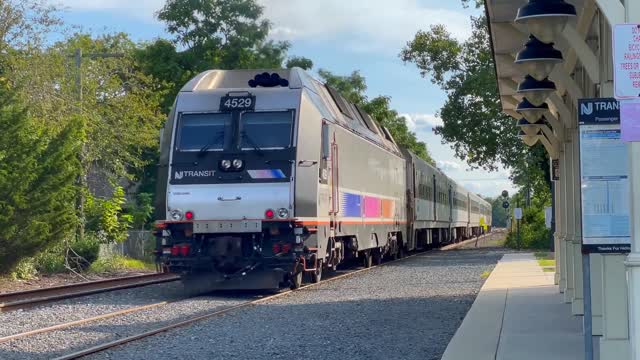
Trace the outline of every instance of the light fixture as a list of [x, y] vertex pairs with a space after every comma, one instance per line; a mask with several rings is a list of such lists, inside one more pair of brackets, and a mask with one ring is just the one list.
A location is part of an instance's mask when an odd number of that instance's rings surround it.
[[183, 214], [181, 210], [177, 209], [174, 209], [170, 211], [170, 216], [171, 220], [175, 221], [179, 221], [182, 220], [183, 216]]
[[243, 160], [238, 159], [234, 159], [232, 163], [233, 167], [238, 170], [242, 168], [244, 164]]
[[554, 41], [567, 24], [569, 17], [576, 17], [576, 10], [574, 6], [562, 0], [529, 0], [528, 4], [518, 9], [515, 22], [524, 24], [528, 27], [528, 31], [544, 43], [550, 43]]
[[517, 105], [516, 111], [521, 114], [527, 121], [531, 123], [535, 123], [542, 118], [545, 112], [549, 109], [547, 104], [543, 103], [542, 105], [538, 106], [533, 105], [526, 97]]
[[517, 123], [517, 125], [525, 135], [529, 136], [533, 136], [538, 135], [539, 129], [539, 128], [538, 124], [542, 122], [543, 124], [542, 120], [540, 120], [535, 124], [529, 123], [526, 119], [522, 118]]
[[519, 84], [518, 87], [517, 93], [523, 95], [529, 102], [535, 106], [540, 106], [545, 103], [546, 100], [556, 89], [555, 83], [551, 81], [546, 78], [540, 81], [536, 80], [531, 75], [526, 75], [524, 81]]
[[531, 146], [535, 145], [539, 138], [539, 136], [537, 135], [528, 135], [522, 130], [521, 129], [518, 135], [518, 136], [526, 145], [531, 147]]
[[227, 159], [220, 161], [220, 166], [222, 170], [229, 170], [231, 168], [232, 164], [233, 163], [229, 160], [225, 160]]
[[289, 213], [287, 209], [285, 208], [281, 208], [279, 209], [278, 210], [278, 217], [281, 218], [287, 218], [289, 215]]
[[563, 61], [563, 57], [561, 52], [553, 47], [553, 43], [545, 44], [532, 35], [530, 35], [529, 39], [522, 50], [517, 54], [515, 63], [523, 65], [527, 73], [537, 80], [541, 81], [548, 77], [555, 65]]

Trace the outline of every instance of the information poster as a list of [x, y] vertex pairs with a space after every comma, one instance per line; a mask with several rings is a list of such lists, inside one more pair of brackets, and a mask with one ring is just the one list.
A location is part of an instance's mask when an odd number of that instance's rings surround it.
[[613, 31], [613, 50], [614, 72], [614, 94], [617, 99], [640, 99], [640, 24], [625, 23], [615, 25]]
[[[596, 121], [588, 117], [580, 117], [580, 166], [581, 186], [583, 251], [593, 253], [621, 253], [630, 251], [630, 189], [628, 167], [628, 155], [627, 144], [621, 141], [621, 133], [619, 120], [611, 117], [606, 121], [602, 121], [602, 117]], [[593, 101], [603, 101], [595, 98]]]

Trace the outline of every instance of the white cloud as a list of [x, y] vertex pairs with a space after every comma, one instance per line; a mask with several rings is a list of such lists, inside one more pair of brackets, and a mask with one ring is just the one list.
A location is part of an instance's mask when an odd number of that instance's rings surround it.
[[53, 4], [59, 4], [71, 11], [110, 11], [120, 13], [126, 16], [142, 20], [148, 23], [156, 23], [155, 13], [162, 8], [166, 1], [164, 0], [49, 0]]
[[405, 118], [408, 128], [413, 131], [417, 131], [423, 129], [429, 130], [437, 126], [443, 125], [442, 119], [432, 114], [401, 114], [400, 116]]
[[435, 7], [420, 6], [416, 0], [395, 0], [391, 2], [387, 0], [324, 0], [320, 1], [300, 0], [258, 0], [265, 8], [265, 16], [274, 23], [273, 36], [280, 39], [291, 40], [308, 38], [335, 41], [337, 46], [349, 46], [350, 49], [358, 51], [385, 51], [395, 53], [420, 29], [425, 29], [432, 24], [445, 23], [449, 31], [456, 37], [462, 39], [468, 37], [471, 31], [467, 15], [460, 11], [456, 11]]
[[[352, 51], [379, 51], [396, 54], [407, 41], [420, 29], [426, 29], [429, 25], [439, 23], [446, 24], [449, 31], [458, 38], [463, 39], [469, 36], [471, 29], [467, 14], [442, 8], [420, 6], [416, 0], [347, 0], [257, 0], [265, 8], [264, 16], [273, 23], [272, 38], [282, 40], [292, 40], [306, 39], [335, 42], [336, 47], [345, 47]], [[59, 3], [71, 10], [90, 11], [108, 10], [149, 22], [156, 22], [154, 15], [164, 4], [166, 0], [49, 0], [53, 3]]]
[[437, 167], [446, 172], [448, 171], [459, 170], [463, 168], [463, 167], [464, 166], [457, 162], [448, 160], [436, 160]]

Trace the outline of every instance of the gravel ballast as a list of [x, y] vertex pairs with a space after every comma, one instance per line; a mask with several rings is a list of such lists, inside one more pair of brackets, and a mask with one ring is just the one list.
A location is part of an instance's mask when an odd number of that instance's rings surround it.
[[87, 318], [130, 308], [163, 301], [171, 301], [184, 298], [182, 285], [178, 282], [167, 283], [107, 292], [64, 300], [53, 303], [40, 305], [26, 309], [0, 313], [0, 337], [11, 335], [40, 328]]
[[348, 277], [325, 283], [186, 327], [173, 330], [90, 356], [91, 359], [367, 359], [439, 359], [474, 300], [484, 280], [480, 274], [492, 268], [505, 251], [494, 249], [475, 249], [443, 252], [437, 251], [422, 254]]

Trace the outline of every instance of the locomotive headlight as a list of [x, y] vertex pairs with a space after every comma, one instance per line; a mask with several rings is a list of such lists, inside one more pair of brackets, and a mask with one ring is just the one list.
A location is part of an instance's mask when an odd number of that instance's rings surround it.
[[232, 164], [230, 160], [222, 160], [220, 163], [221, 168], [224, 170], [229, 170], [231, 168]]
[[289, 213], [287, 209], [285, 208], [281, 208], [279, 209], [278, 210], [278, 217], [281, 218], [287, 218], [289, 215]]
[[178, 209], [173, 209], [175, 210], [171, 210], [170, 215], [171, 219], [175, 221], [179, 221], [182, 220], [183, 216], [183, 215], [182, 211]]
[[238, 159], [234, 159], [232, 163], [233, 167], [238, 170], [242, 168], [244, 164], [242, 160]]

